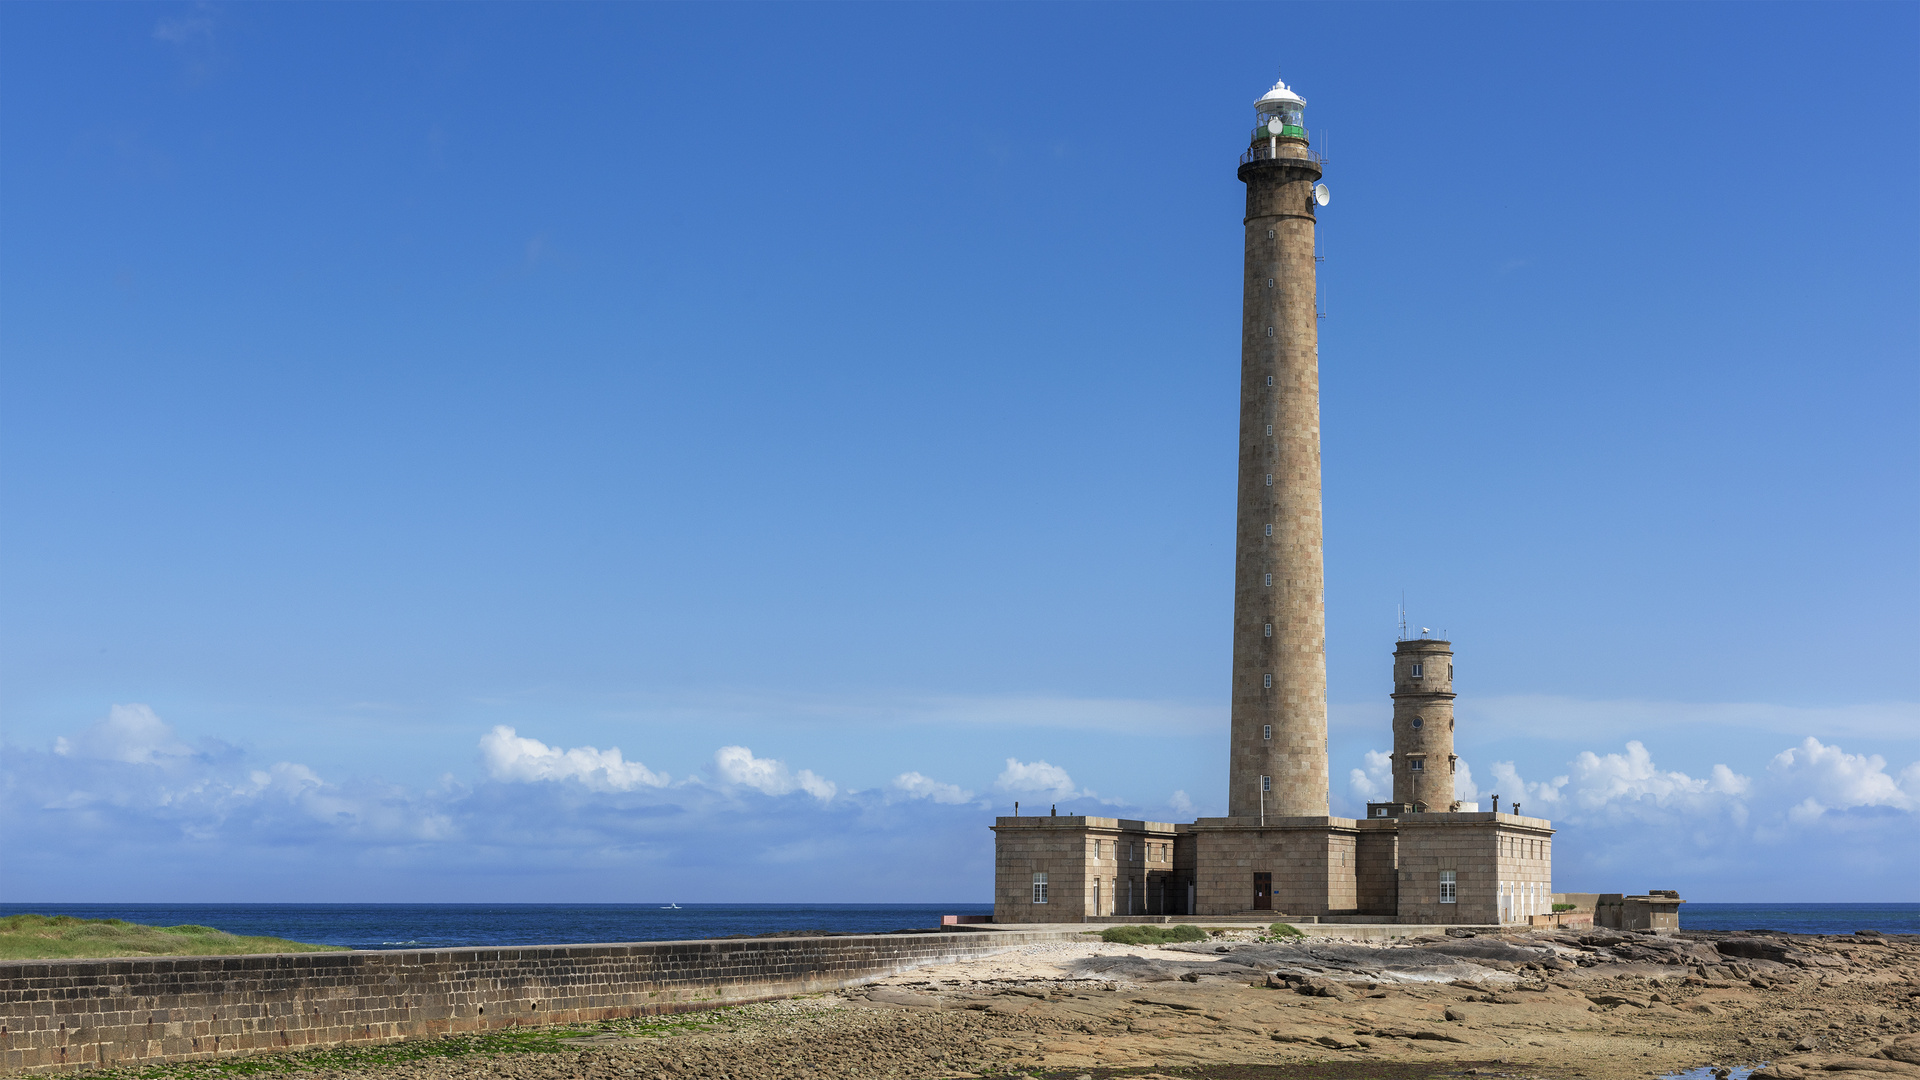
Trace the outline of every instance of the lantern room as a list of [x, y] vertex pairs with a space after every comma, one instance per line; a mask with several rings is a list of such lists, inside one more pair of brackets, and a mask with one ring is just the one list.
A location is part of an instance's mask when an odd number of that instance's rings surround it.
[[1278, 82], [1256, 102], [1256, 127], [1253, 132], [1253, 141], [1276, 138], [1291, 138], [1305, 140], [1307, 135], [1304, 125], [1304, 101], [1282, 81]]

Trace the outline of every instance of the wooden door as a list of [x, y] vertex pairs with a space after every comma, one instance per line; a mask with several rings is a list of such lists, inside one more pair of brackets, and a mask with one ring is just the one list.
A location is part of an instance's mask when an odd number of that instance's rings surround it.
[[1254, 875], [1254, 898], [1253, 909], [1258, 910], [1272, 910], [1272, 893], [1271, 872], [1258, 872]]

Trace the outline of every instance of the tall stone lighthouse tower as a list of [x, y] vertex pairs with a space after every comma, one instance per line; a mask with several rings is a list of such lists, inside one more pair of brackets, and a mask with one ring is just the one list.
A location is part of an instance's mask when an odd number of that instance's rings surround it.
[[1453, 658], [1450, 642], [1423, 638], [1398, 641], [1394, 655], [1393, 727], [1393, 799], [1398, 812], [1442, 812], [1455, 810], [1454, 776], [1457, 759], [1454, 753]]
[[1255, 103], [1256, 125], [1238, 173], [1246, 188], [1241, 394], [1229, 801], [1230, 818], [1326, 817], [1329, 804], [1315, 251], [1315, 187], [1323, 171], [1309, 148], [1302, 99], [1281, 81]]

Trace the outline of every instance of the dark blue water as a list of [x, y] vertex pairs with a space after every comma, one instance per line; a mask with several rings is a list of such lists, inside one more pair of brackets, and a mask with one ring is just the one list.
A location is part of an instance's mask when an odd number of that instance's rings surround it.
[[1920, 933], [1920, 903], [1786, 904], [1687, 902], [1680, 907], [1681, 928], [1689, 930], [1724, 931], [1760, 929], [1809, 934], [1848, 934], [1864, 929], [1890, 933]]
[[[276, 936], [298, 941], [374, 949], [553, 944], [712, 938], [728, 935], [808, 930], [875, 932], [936, 927], [942, 915], [989, 915], [991, 904], [910, 905], [892, 904], [695, 904], [667, 910], [657, 905], [567, 904], [0, 904], [0, 916], [30, 911], [93, 918], [119, 918], [152, 925], [201, 924], [238, 934]], [[1890, 933], [1920, 933], [1920, 903], [1838, 904], [1739, 904], [1689, 902], [1681, 907], [1682, 928], [1702, 930], [1768, 929], [1798, 933], [1848, 934], [1864, 928]]]
[[199, 924], [241, 935], [266, 935], [304, 942], [367, 949], [387, 949], [678, 940], [785, 931], [883, 932], [939, 926], [941, 915], [991, 915], [991, 904], [904, 905], [900, 904], [696, 904], [668, 910], [656, 905], [594, 904], [0, 904], [0, 916], [25, 912], [93, 918], [117, 918], [150, 925]]

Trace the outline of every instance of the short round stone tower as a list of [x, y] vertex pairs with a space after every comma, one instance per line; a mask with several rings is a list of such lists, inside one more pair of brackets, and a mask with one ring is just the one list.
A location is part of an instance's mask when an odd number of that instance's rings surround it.
[[1393, 801], [1409, 812], [1442, 812], [1457, 809], [1454, 793], [1454, 773], [1453, 656], [1450, 642], [1421, 638], [1398, 641], [1394, 655], [1393, 728]]

